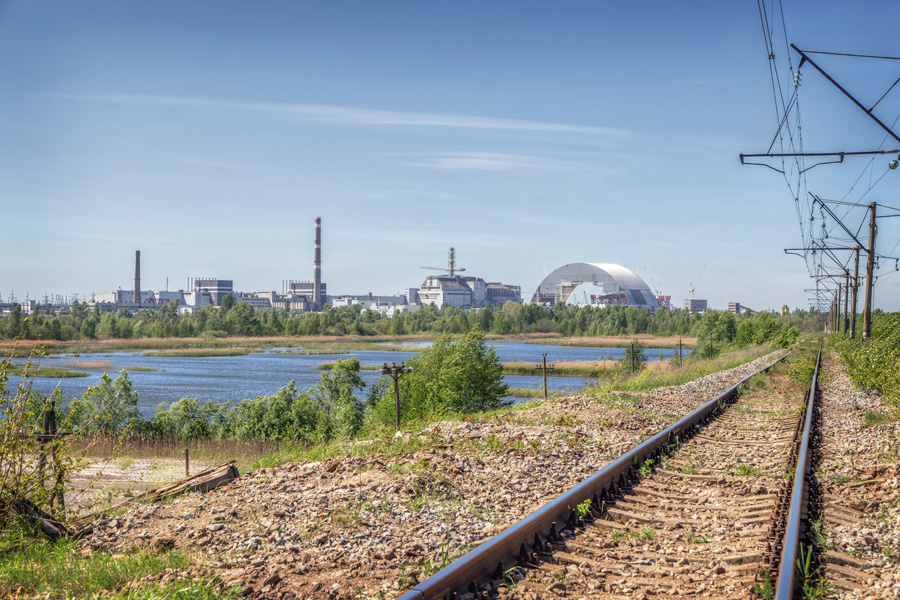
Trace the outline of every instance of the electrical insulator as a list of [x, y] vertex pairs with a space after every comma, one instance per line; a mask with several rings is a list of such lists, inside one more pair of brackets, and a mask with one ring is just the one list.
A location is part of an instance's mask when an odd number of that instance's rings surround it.
[[799, 87], [801, 84], [801, 74], [799, 70], [794, 74], [793, 82], [794, 80], [794, 87]]

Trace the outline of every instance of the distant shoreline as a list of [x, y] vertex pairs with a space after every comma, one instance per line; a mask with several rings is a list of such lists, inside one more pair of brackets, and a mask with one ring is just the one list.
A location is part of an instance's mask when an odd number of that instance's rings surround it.
[[[316, 352], [324, 350], [339, 351], [376, 349], [383, 350], [409, 350], [405, 343], [434, 341], [439, 336], [418, 334], [403, 336], [361, 336], [357, 335], [337, 336], [255, 337], [189, 338], [156, 338], [77, 340], [66, 341], [38, 340], [0, 341], [0, 350], [5, 356], [26, 357], [30, 355], [39, 356], [43, 354], [88, 354], [121, 351], [188, 351], [192, 352], [237, 350], [249, 352], [278, 347], [299, 348], [308, 352]], [[626, 336], [575, 337], [556, 334], [521, 334], [507, 336], [485, 335], [486, 342], [498, 342], [511, 341], [540, 345], [610, 348], [622, 348], [630, 346], [632, 342], [642, 343], [644, 347], [677, 349], [680, 341], [687, 351], [697, 343], [697, 338], [689, 337], [640, 335]]]

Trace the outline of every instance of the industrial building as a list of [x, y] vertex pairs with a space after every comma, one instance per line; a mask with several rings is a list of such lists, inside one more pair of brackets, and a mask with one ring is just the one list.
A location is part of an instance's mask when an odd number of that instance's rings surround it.
[[703, 313], [707, 311], [707, 300], [703, 299], [695, 299], [684, 299], [683, 304], [684, 310], [688, 312], [692, 316], [697, 313]]
[[250, 304], [256, 308], [285, 308], [304, 311], [321, 311], [327, 301], [326, 284], [321, 281], [321, 217], [315, 219], [314, 267], [314, 277], [312, 282], [285, 281], [281, 294], [271, 291], [244, 293], [235, 291], [233, 280], [220, 279], [209, 277], [188, 277], [188, 290], [166, 291], [141, 290], [141, 262], [139, 249], [135, 254], [134, 286], [132, 290], [118, 290], [113, 292], [96, 294], [89, 305], [96, 308], [101, 312], [116, 312], [120, 310], [135, 312], [145, 308], [155, 308], [168, 302], [178, 302], [178, 312], [189, 314], [206, 306], [221, 306], [224, 296], [231, 294], [236, 301]]
[[456, 275], [466, 269], [455, 267], [455, 250], [452, 246], [449, 250], [448, 267], [421, 267], [425, 269], [444, 271], [448, 275], [428, 276], [420, 287], [407, 289], [406, 296], [408, 304], [431, 305], [439, 307], [448, 306], [466, 309], [483, 307], [500, 304], [510, 301], [521, 303], [521, 287], [497, 282], [487, 282], [482, 278]]
[[552, 306], [559, 302], [565, 302], [597, 306], [622, 305], [648, 309], [653, 313], [660, 307], [660, 302], [643, 279], [630, 270], [620, 265], [603, 263], [571, 263], [558, 268], [545, 277], [533, 295], [531, 302], [546, 306]]

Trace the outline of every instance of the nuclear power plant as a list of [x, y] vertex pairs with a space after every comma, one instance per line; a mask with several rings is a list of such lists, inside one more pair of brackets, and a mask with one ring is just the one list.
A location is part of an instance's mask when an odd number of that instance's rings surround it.
[[103, 312], [116, 312], [120, 310], [138, 311], [144, 308], [155, 308], [168, 302], [177, 301], [179, 313], [190, 313], [206, 306], [221, 306], [223, 299], [229, 294], [238, 302], [244, 302], [258, 308], [285, 308], [303, 311], [320, 311], [326, 303], [326, 286], [321, 277], [321, 218], [317, 217], [315, 221], [314, 240], [313, 281], [283, 280], [281, 293], [269, 291], [247, 293], [235, 291], [233, 280], [210, 277], [188, 277], [186, 290], [141, 291], [141, 250], [135, 251], [134, 290], [119, 290], [109, 293], [97, 293], [89, 304]]
[[[282, 279], [280, 292], [274, 291], [243, 292], [235, 290], [233, 280], [207, 276], [188, 277], [186, 289], [153, 291], [141, 288], [141, 251], [135, 251], [134, 289], [95, 294], [89, 305], [103, 312], [132, 311], [157, 307], [169, 302], [177, 302], [179, 312], [188, 314], [208, 306], [220, 307], [227, 296], [233, 297], [235, 303], [245, 303], [259, 309], [276, 308], [310, 312], [322, 311], [329, 304], [335, 307], [355, 306], [362, 310], [375, 310], [390, 316], [399, 311], [413, 311], [428, 305], [469, 309], [523, 302], [520, 286], [488, 281], [476, 276], [461, 275], [467, 270], [457, 266], [455, 248], [449, 248], [447, 267], [420, 267], [443, 273], [427, 276], [421, 286], [405, 288], [404, 292], [392, 295], [352, 294], [328, 296], [326, 284], [322, 280], [322, 218], [315, 217], [312, 280]], [[619, 305], [646, 309], [652, 313], [658, 310], [672, 310], [671, 296], [656, 295], [643, 279], [628, 268], [617, 264], [576, 262], [564, 265], [549, 273], [534, 292], [530, 302], [545, 306], [553, 306], [560, 302], [601, 307]], [[685, 300], [685, 310], [692, 314], [706, 311], [706, 300]], [[733, 302], [729, 309], [738, 313], [743, 307]]]

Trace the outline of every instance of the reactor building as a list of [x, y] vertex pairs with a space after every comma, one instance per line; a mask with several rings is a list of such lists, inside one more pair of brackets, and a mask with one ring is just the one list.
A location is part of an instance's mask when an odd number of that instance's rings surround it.
[[647, 309], [654, 313], [660, 306], [660, 301], [642, 278], [624, 266], [604, 263], [579, 263], [566, 264], [549, 273], [540, 284], [532, 297], [532, 302], [546, 306], [552, 306], [560, 302], [598, 306], [624, 305]]

